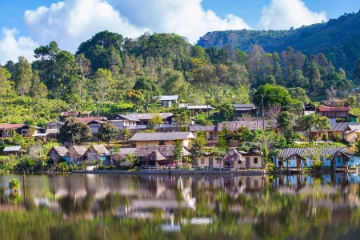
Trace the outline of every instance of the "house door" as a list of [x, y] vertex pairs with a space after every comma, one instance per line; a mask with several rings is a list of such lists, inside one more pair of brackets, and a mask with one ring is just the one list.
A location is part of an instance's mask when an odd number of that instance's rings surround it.
[[212, 167], [213, 165], [213, 158], [209, 158], [209, 166]]
[[250, 157], [246, 157], [246, 168], [249, 168], [250, 166]]
[[297, 157], [296, 160], [296, 164], [297, 168], [300, 168], [301, 166], [301, 159]]

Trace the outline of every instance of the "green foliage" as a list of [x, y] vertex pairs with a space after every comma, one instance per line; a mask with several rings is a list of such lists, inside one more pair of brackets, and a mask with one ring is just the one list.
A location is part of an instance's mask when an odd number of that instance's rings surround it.
[[17, 191], [20, 190], [20, 182], [16, 179], [12, 179], [11, 181], [10, 179], [8, 186], [9, 184], [9, 188], [13, 191]]
[[205, 154], [205, 148], [206, 142], [205, 133], [200, 131], [199, 133], [198, 131], [197, 137], [193, 140], [190, 151], [191, 155], [191, 158], [194, 160], [199, 157]]
[[102, 141], [104, 141], [108, 143], [113, 140], [117, 137], [119, 132], [117, 128], [110, 122], [104, 122], [106, 123], [102, 123], [99, 129], [98, 136], [98, 138]]
[[163, 123], [163, 121], [162, 117], [158, 114], [154, 115], [151, 119], [149, 119], [147, 127], [149, 128], [147, 129], [154, 130], [155, 130], [156, 126]]
[[88, 125], [75, 118], [68, 118], [65, 122], [65, 123], [60, 129], [60, 131], [58, 137], [60, 142], [68, 142], [78, 144], [80, 144], [87, 141], [91, 139], [93, 135]]
[[181, 162], [184, 155], [183, 152], [183, 148], [181, 144], [181, 141], [180, 140], [176, 140], [175, 143], [175, 149], [174, 147], [173, 157], [175, 161]]

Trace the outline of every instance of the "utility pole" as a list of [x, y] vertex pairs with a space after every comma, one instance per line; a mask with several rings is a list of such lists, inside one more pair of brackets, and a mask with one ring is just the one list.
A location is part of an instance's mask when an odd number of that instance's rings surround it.
[[262, 111], [261, 109], [262, 113], [263, 126], [263, 130], [265, 128], [264, 115], [264, 100], [263, 102], [264, 98], [264, 94], [261, 94], [261, 98], [262, 104], [261, 102], [262, 107]]

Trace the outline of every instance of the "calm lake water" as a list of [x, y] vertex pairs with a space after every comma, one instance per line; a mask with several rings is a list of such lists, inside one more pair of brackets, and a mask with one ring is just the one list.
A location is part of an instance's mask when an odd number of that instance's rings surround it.
[[22, 182], [22, 175], [0, 175], [0, 239], [169, 239], [173, 240], [180, 239], [350, 239], [360, 239], [360, 175], [354, 174], [317, 175], [303, 176], [298, 175], [270, 177], [231, 177], [184, 176], [112, 175], [73, 174], [69, 175], [27, 175], [26, 180], [26, 187], [21, 189], [20, 194], [10, 194], [7, 183], [15, 177]]

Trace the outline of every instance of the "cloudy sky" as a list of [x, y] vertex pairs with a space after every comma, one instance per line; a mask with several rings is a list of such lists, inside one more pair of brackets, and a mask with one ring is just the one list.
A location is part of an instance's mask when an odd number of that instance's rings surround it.
[[105, 30], [119, 33], [126, 37], [136, 38], [145, 32], [176, 33], [187, 38], [190, 43], [195, 44], [199, 38], [209, 31], [234, 29], [254, 29], [259, 30], [296, 28], [305, 25], [326, 21], [331, 18], [336, 18], [345, 13], [356, 12], [360, 9], [360, 1], [350, 0], [219, 0], [65, 0], [61, 1], [53, 0], [6, 0], [0, 2], [0, 63], [4, 64], [8, 59], [17, 62], [18, 56], [23, 55], [32, 62], [34, 49], [41, 45], [46, 45], [52, 41], [56, 41], [61, 49], [75, 53], [80, 43], [89, 39], [98, 32]]

